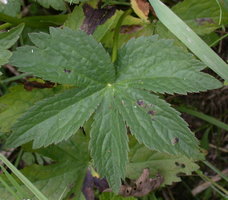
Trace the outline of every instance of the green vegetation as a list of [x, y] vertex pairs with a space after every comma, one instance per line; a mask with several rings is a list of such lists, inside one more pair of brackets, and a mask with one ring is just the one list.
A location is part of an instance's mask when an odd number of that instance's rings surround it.
[[[227, 39], [226, 27], [228, 23], [227, 3], [217, 0], [185, 0], [181, 2], [169, 0], [163, 1], [157, 0], [105, 1], [53, 0], [4, 1], [0, 0], [0, 152], [0, 199], [7, 200], [21, 199], [56, 200], [92, 200], [96, 198], [104, 200], [139, 199], [144, 200], [169, 199], [226, 199], [228, 194], [225, 185], [227, 180], [226, 171], [221, 172], [218, 168], [223, 169], [225, 160], [223, 153], [227, 151], [223, 142], [227, 128], [226, 110], [218, 108], [222, 112], [209, 113], [199, 109], [201, 103], [189, 104], [186, 98], [191, 99], [192, 93], [199, 93], [198, 99], [205, 103], [208, 96], [200, 97], [200, 95], [210, 90], [215, 97], [217, 92], [227, 90], [226, 86], [228, 79], [228, 66], [223, 52], [227, 52], [227, 48], [221, 45]], [[198, 185], [199, 181], [192, 174], [209, 183], [204, 193], [193, 190], [190, 184]], [[219, 163], [218, 167], [210, 163], [210, 146], [217, 148], [215, 155]], [[207, 171], [219, 174], [220, 179], [211, 178], [202, 172]], [[188, 189], [189, 193], [176, 196], [174, 190], [182, 194], [183, 187]], [[227, 102], [220, 98], [216, 102], [221, 102], [220, 107], [226, 107]], [[182, 183], [172, 190], [171, 186], [182, 181], [180, 175], [184, 175]], [[186, 113], [189, 115], [183, 119], [180, 112]], [[213, 111], [215, 104], [208, 106]], [[206, 121], [193, 122], [199, 119]]]

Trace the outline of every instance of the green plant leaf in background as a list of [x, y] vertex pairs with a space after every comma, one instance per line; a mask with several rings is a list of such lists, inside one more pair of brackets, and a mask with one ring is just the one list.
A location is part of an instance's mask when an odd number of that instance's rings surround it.
[[[48, 197], [49, 200], [57, 200], [63, 194], [63, 198], [74, 186], [74, 191], [77, 198], [80, 193], [84, 177], [85, 176], [89, 160], [88, 147], [88, 138], [83, 135], [82, 131], [78, 131], [76, 135], [68, 140], [57, 145], [53, 145], [45, 149], [39, 149], [35, 151], [39, 153], [52, 159], [55, 163], [45, 166], [37, 165], [33, 165], [25, 168], [21, 171], [44, 195]], [[14, 200], [14, 198], [1, 185], [0, 189], [1, 199]], [[33, 199], [35, 197], [31, 194], [29, 198]]]
[[38, 3], [42, 6], [46, 8], [50, 8], [51, 7], [57, 10], [66, 10], [66, 7], [63, 0], [33, 0], [33, 1]]
[[160, 21], [183, 43], [199, 58], [209, 67], [219, 75], [226, 81], [228, 80], [228, 65], [209, 47], [196, 33], [192, 31], [190, 27], [185, 24], [185, 22], [180, 19], [175, 13], [159, 0], [149, 0], [151, 5], [152, 5]]
[[[9, 59], [12, 55], [12, 53], [8, 50], [0, 49], [0, 69], [2, 64], [3, 65], [7, 63]], [[0, 73], [1, 75], [1, 71]]]
[[150, 172], [151, 175], [154, 176], [158, 173], [164, 177], [164, 181], [162, 185], [170, 185], [174, 182], [178, 182], [181, 181], [179, 174], [183, 173], [187, 175], [191, 175], [191, 173], [200, 168], [199, 167], [198, 165], [194, 163], [194, 161], [184, 156], [179, 156], [171, 155], [154, 151], [152, 151], [136, 141], [135, 138], [131, 137], [130, 140], [129, 145], [130, 149], [129, 156], [129, 162], [127, 165], [126, 176], [132, 179], [137, 179], [142, 172], [144, 168], [149, 168]]
[[[0, 32], [0, 67], [5, 64], [9, 62], [8, 61], [12, 54], [8, 49], [13, 45], [15, 44], [15, 43], [19, 38], [19, 37], [23, 30], [24, 26], [24, 24], [21, 24], [16, 27], [11, 29], [11, 30], [4, 32]], [[1, 76], [1, 71], [0, 74]], [[1, 6], [1, 2], [0, 4]]]
[[177, 4], [173, 7], [172, 8], [173, 11], [194, 30], [197, 34], [201, 35], [210, 33], [223, 25], [227, 25], [228, 23], [228, 13], [224, 9], [222, 13], [222, 17], [221, 26], [219, 23], [220, 14], [220, 10], [216, 0], [184, 0], [184, 1]]
[[33, 89], [32, 91], [28, 91], [24, 89], [22, 85], [17, 85], [10, 88], [8, 93], [2, 97], [0, 99], [0, 132], [10, 132], [12, 126], [21, 115], [22, 114], [30, 107], [36, 102], [42, 99], [50, 96], [54, 94], [54, 89], [41, 89], [43, 90]]
[[21, 3], [23, 2], [16, 0], [2, 0], [4, 1], [0, 1], [0, 13], [3, 13], [10, 16], [14, 17], [18, 16], [16, 15], [19, 14], [21, 6]]
[[73, 11], [68, 15], [67, 19], [64, 24], [65, 27], [68, 27], [74, 30], [76, 30], [80, 29], [80, 28], [83, 23], [85, 16], [83, 10], [82, 4], [80, 5], [75, 7]]
[[[120, 51], [118, 61], [114, 66], [109, 55], [101, 45], [92, 37], [81, 31], [74, 31], [67, 28], [62, 29], [50, 28], [50, 34], [42, 33], [31, 34], [31, 40], [37, 46], [24, 46], [17, 49], [11, 59], [11, 63], [23, 72], [31, 72], [36, 76], [59, 83], [77, 86], [53, 97], [48, 98], [38, 103], [25, 114], [15, 125], [14, 131], [7, 142], [12, 146], [17, 146], [33, 140], [33, 147], [37, 148], [66, 140], [78, 130], [89, 118], [95, 111], [95, 120], [92, 126], [90, 149], [92, 157], [99, 173], [106, 177], [113, 190], [117, 192], [121, 184], [120, 178], [124, 177], [124, 170], [127, 158], [126, 153], [128, 149], [125, 122], [140, 143], [144, 144], [151, 149], [166, 153], [185, 156], [195, 159], [201, 159], [202, 156], [198, 148], [198, 143], [194, 136], [188, 128], [186, 123], [179, 117], [179, 113], [173, 109], [169, 105], [154, 94], [151, 94], [147, 91], [153, 91], [157, 93], [181, 93], [203, 91], [221, 86], [220, 82], [208, 75], [198, 71], [205, 67], [191, 55], [183, 53], [168, 40], [159, 40], [157, 36], [146, 37], [130, 40]], [[111, 174], [107, 170], [107, 165], [112, 167]], [[193, 87], [188, 85], [194, 82], [198, 82]], [[93, 145], [100, 145], [99, 148]], [[112, 166], [114, 162], [116, 166]]]
[[19, 26], [13, 28], [8, 31], [4, 32], [0, 32], [0, 49], [7, 49], [11, 47], [11, 46], [15, 44], [15, 43], [19, 38], [19, 37], [23, 30], [24, 26], [24, 24], [22, 24], [18, 25]]

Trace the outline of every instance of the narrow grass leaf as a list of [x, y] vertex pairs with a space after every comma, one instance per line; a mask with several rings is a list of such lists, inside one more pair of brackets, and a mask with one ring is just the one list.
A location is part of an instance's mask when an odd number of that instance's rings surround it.
[[25, 191], [21, 188], [19, 184], [13, 177], [5, 168], [1, 166], [1, 169], [6, 176], [7, 178], [10, 182], [16, 189], [17, 191], [17, 195], [22, 199], [26, 197], [26, 195]]
[[0, 161], [1, 159], [3, 163], [18, 177], [27, 187], [39, 200], [48, 200], [32, 183], [15, 167], [10, 163], [6, 157], [1, 154], [0, 155]]
[[184, 112], [193, 116], [197, 117], [214, 125], [227, 131], [228, 131], [228, 125], [220, 121], [215, 118], [202, 113], [203, 112], [194, 111], [196, 110], [191, 109], [181, 106], [182, 107], [178, 107], [177, 110], [181, 111], [179, 112]]
[[11, 193], [15, 198], [17, 200], [21, 200], [15, 192], [8, 184], [5, 180], [4, 182], [4, 180], [0, 175], [0, 181], [4, 187], [5, 187], [7, 191]]

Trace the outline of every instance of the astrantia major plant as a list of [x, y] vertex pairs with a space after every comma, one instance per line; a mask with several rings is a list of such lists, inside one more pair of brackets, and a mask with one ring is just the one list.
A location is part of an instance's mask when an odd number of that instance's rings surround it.
[[178, 112], [158, 96], [158, 94], [185, 94], [189, 92], [197, 92], [220, 87], [220, 82], [209, 75], [200, 71], [206, 67], [192, 55], [175, 46], [171, 40], [160, 39], [156, 36], [143, 37], [132, 39], [121, 47], [118, 52], [118, 57], [115, 63], [111, 62], [110, 54], [92, 37], [81, 31], [76, 31], [66, 28], [50, 28], [50, 34], [44, 33], [34, 33], [29, 36], [35, 46], [21, 46], [14, 52], [10, 62], [22, 72], [29, 72], [38, 77], [60, 84], [67, 84], [73, 86], [61, 93], [43, 100], [35, 105], [18, 120], [8, 141], [8, 145], [15, 147], [33, 140], [33, 147], [38, 148], [58, 143], [69, 138], [92, 117], [93, 121], [90, 132], [90, 153], [95, 167], [100, 175], [106, 177], [114, 192], [118, 192], [121, 182], [125, 176], [128, 159], [128, 130], [138, 141], [150, 149], [174, 155], [183, 155], [195, 160], [202, 159], [197, 140], [189, 129], [185, 121], [180, 117]]

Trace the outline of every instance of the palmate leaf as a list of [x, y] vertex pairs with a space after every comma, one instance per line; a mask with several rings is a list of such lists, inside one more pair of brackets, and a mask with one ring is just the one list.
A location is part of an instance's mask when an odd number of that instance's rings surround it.
[[17, 146], [32, 140], [35, 148], [59, 142], [70, 137], [85, 123], [95, 111], [94, 120], [92, 124], [90, 147], [92, 157], [99, 173], [106, 177], [113, 190], [117, 192], [121, 183], [120, 179], [124, 177], [128, 151], [126, 125], [139, 142], [145, 144], [148, 148], [171, 154], [182, 155], [195, 159], [201, 159], [197, 141], [183, 120], [179, 117], [179, 113], [154, 94], [150, 94], [149, 90], [158, 93], [180, 93], [195, 92], [220, 87], [221, 85], [216, 79], [199, 71], [203, 69], [202, 63], [196, 60], [189, 54], [184, 53], [168, 40], [159, 40], [156, 36], [133, 39], [120, 49], [118, 60], [115, 64], [117, 71], [117, 77], [110, 57], [103, 47], [92, 38], [81, 31], [74, 31], [67, 28], [61, 29], [50, 28], [50, 34], [40, 33], [32, 34], [31, 39], [36, 46], [26, 46], [18, 48], [10, 62], [24, 72], [30, 72], [44, 79], [64, 84], [70, 84], [77, 87], [68, 90], [63, 93], [42, 101], [37, 104], [20, 119], [15, 125], [15, 130], [7, 142], [13, 146]]
[[[77, 198], [80, 193], [83, 181], [88, 165], [89, 159], [90, 159], [88, 151], [88, 137], [84, 136], [81, 130], [67, 141], [61, 143], [57, 145], [52, 145], [44, 149], [39, 149], [34, 151], [44, 156], [51, 158], [54, 162], [52, 164], [45, 166], [32, 165], [23, 169], [21, 172], [50, 200], [55, 200], [59, 199], [62, 194], [62, 198], [66, 196], [69, 191], [73, 188]], [[15, 198], [10, 195], [5, 188], [1, 186], [0, 189], [1, 199], [14, 200]], [[28, 196], [25, 198], [35, 199], [34, 195], [32, 195], [28, 190]], [[22, 185], [23, 189], [25, 189], [25, 185]]]

